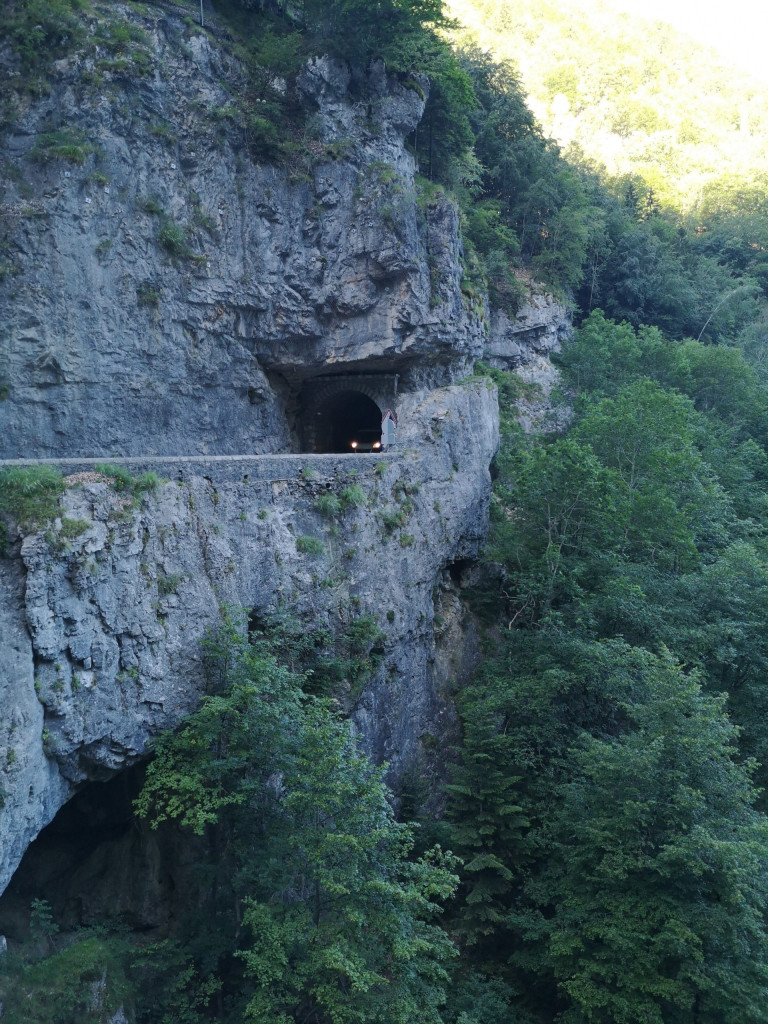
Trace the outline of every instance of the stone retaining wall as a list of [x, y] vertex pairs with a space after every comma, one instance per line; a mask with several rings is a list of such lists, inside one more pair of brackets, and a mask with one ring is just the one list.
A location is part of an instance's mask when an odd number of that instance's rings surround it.
[[184, 480], [194, 477], [205, 477], [218, 482], [238, 483], [247, 480], [294, 480], [306, 466], [318, 475], [348, 474], [352, 469], [366, 470], [382, 460], [389, 461], [400, 459], [404, 452], [400, 451], [369, 453], [238, 455], [198, 456], [141, 456], [109, 458], [35, 459], [0, 460], [0, 468], [19, 468], [35, 465], [48, 465], [58, 469], [65, 475], [83, 471], [92, 471], [102, 465], [115, 465], [124, 467], [134, 474], [153, 471], [166, 478]]

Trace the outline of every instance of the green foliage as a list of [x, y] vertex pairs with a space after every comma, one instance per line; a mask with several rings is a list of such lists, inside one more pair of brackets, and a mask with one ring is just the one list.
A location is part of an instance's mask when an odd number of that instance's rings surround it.
[[164, 214], [164, 210], [159, 200], [153, 196], [146, 197], [137, 197], [137, 206], [144, 212], [152, 215], [163, 216]]
[[186, 228], [170, 219], [164, 219], [160, 225], [157, 236], [158, 244], [168, 256], [175, 260], [187, 260], [195, 262], [205, 262], [206, 257], [194, 252], [189, 240]]
[[109, 252], [115, 240], [106, 238], [97, 244], [94, 250], [95, 253], [100, 260], [103, 260]]
[[[74, 942], [43, 957], [30, 961], [8, 954], [0, 960], [0, 995], [3, 1005], [3, 1019], [10, 1024], [101, 1024], [122, 1007], [129, 1009], [133, 987], [127, 975], [122, 941], [88, 934], [77, 937]], [[48, 910], [49, 935], [54, 927]]]
[[334, 634], [327, 628], [309, 625], [289, 615], [279, 615], [260, 620], [257, 627], [252, 628], [251, 641], [266, 643], [270, 652], [293, 673], [304, 674], [304, 688], [308, 693], [340, 699], [347, 696], [357, 696], [366, 682], [381, 663], [384, 651], [383, 642], [386, 638], [372, 615], [357, 616], [345, 631]]
[[136, 291], [137, 305], [141, 308], [156, 308], [159, 304], [161, 293], [159, 289], [150, 281], [145, 281], [137, 284]]
[[247, 88], [231, 105], [210, 112], [216, 120], [227, 121], [239, 130], [244, 145], [255, 159], [273, 161], [293, 160], [293, 166], [302, 165], [311, 166], [311, 159], [302, 140], [305, 119], [296, 102], [295, 79], [307, 56], [306, 39], [301, 26], [284, 17], [273, 15], [267, 6], [230, 0], [222, 5], [222, 13], [233, 31], [234, 53], [246, 72]]
[[198, 1024], [204, 1011], [220, 988], [220, 983], [211, 975], [201, 976], [190, 951], [178, 940], [164, 939], [133, 948], [129, 963], [131, 979], [135, 986], [137, 1006], [137, 1019], [143, 1024]]
[[303, 0], [303, 16], [305, 28], [309, 35], [311, 46], [355, 62], [367, 67], [372, 59], [381, 58], [395, 71], [411, 71], [420, 51], [427, 41], [424, 25], [439, 26], [446, 23], [441, 0], [380, 0], [373, 4], [360, 0]]
[[179, 586], [184, 579], [183, 574], [171, 574], [169, 575], [159, 575], [157, 581], [158, 595], [162, 597], [167, 596], [171, 594], [176, 593]]
[[[177, 138], [171, 127], [167, 122], [160, 120], [153, 120], [149, 126], [149, 131], [152, 136], [163, 140], [167, 143], [169, 147], [176, 146]], [[146, 212], [155, 213], [155, 212], [162, 213], [162, 210], [156, 209], [147, 209]], [[152, 200], [147, 201], [151, 204]]]
[[363, 488], [358, 484], [351, 484], [344, 487], [339, 496], [342, 508], [346, 510], [364, 505], [366, 501], [366, 494]]
[[[248, 643], [231, 620], [209, 645], [221, 685], [177, 731], [160, 739], [136, 808], [154, 824], [173, 822], [213, 841], [217, 854], [212, 864], [217, 909], [209, 919], [218, 936], [207, 943], [222, 951], [205, 983], [212, 991], [219, 981], [239, 1003], [241, 1019], [294, 1021], [322, 1019], [381, 1022], [418, 1020], [439, 1022], [453, 947], [443, 931], [430, 922], [454, 887], [453, 860], [438, 849], [412, 861], [413, 828], [395, 822], [381, 775], [354, 747], [348, 726], [337, 718], [327, 702], [302, 696], [302, 677], [277, 664], [262, 641]], [[195, 946], [174, 953], [182, 973], [201, 970], [187, 955]], [[371, 638], [371, 624], [359, 624], [353, 642], [362, 651]], [[243, 906], [242, 922], [233, 920], [223, 908]]]
[[414, 863], [404, 860], [414, 841], [408, 826], [396, 825], [384, 795], [380, 776], [351, 745], [348, 732], [318, 704], [307, 709], [303, 741], [286, 784], [284, 810], [290, 829], [275, 837], [274, 844], [288, 860], [284, 881], [304, 898], [278, 903], [249, 898], [244, 919], [254, 938], [242, 954], [247, 976], [254, 979], [254, 991], [246, 1011], [246, 1020], [292, 1019], [297, 1007], [311, 1008], [318, 1017], [346, 1021], [439, 1021], [438, 1004], [442, 1002], [447, 975], [445, 963], [454, 952], [446, 935], [426, 921], [438, 911], [434, 899], [444, 899], [452, 893], [451, 860], [436, 850]]
[[394, 510], [387, 510], [382, 513], [382, 523], [387, 534], [391, 533], [405, 525], [407, 521], [407, 514], [402, 508]]
[[59, 930], [54, 921], [50, 905], [45, 899], [35, 898], [31, 902], [30, 929], [33, 940], [47, 944], [50, 944]]
[[568, 166], [551, 143], [544, 139], [525, 103], [519, 79], [509, 66], [496, 63], [485, 53], [470, 46], [462, 52], [462, 66], [471, 83], [476, 103], [469, 110], [475, 141], [474, 146], [482, 171], [481, 186], [474, 200], [465, 206], [465, 230], [483, 259], [493, 299], [513, 312], [521, 295], [509, 265], [518, 253], [531, 263], [538, 277], [561, 289], [571, 289], [580, 282], [590, 233], [590, 198], [578, 173]]
[[575, 438], [589, 445], [611, 475], [615, 487], [617, 515], [624, 525], [621, 550], [629, 557], [644, 557], [660, 563], [668, 559], [675, 565], [685, 567], [705, 548], [710, 549], [726, 538], [724, 523], [728, 511], [727, 500], [695, 445], [695, 413], [689, 400], [665, 391], [651, 381], [639, 380], [624, 387], [614, 399], [604, 399], [588, 409], [574, 431]]
[[296, 551], [303, 553], [318, 556], [324, 553], [324, 545], [320, 539], [309, 535], [302, 535], [296, 538]]
[[680, 342], [669, 341], [658, 329], [644, 326], [635, 331], [628, 323], [618, 324], [606, 318], [602, 311], [596, 310], [582, 324], [575, 341], [557, 358], [566, 375], [569, 385], [578, 392], [613, 396], [621, 385], [645, 377], [687, 395], [698, 410], [706, 414], [711, 413], [742, 437], [749, 433], [763, 439], [766, 396], [756, 369], [750, 365], [738, 349], [708, 345], [691, 340]]
[[422, 173], [431, 181], [437, 181], [459, 190], [467, 195], [472, 193], [477, 171], [477, 164], [469, 159], [474, 139], [470, 113], [476, 102], [470, 77], [458, 61], [454, 52], [437, 38], [429, 40], [420, 69], [430, 77], [430, 92], [422, 120], [414, 135], [414, 145]]
[[109, 464], [99, 464], [96, 468], [97, 472], [111, 480], [112, 488], [119, 493], [124, 493], [136, 501], [143, 495], [155, 492], [162, 481], [154, 471], [147, 471], [146, 473], [135, 476], [122, 466]]
[[445, 1018], [448, 1024], [533, 1024], [534, 1018], [520, 1008], [519, 995], [509, 986], [497, 979], [489, 979], [478, 972], [470, 970], [455, 979], [453, 988], [450, 994]]
[[464, 733], [461, 761], [450, 784], [448, 841], [464, 861], [454, 926], [476, 971], [508, 985], [521, 1018], [585, 1022], [766, 1019], [759, 997], [768, 971], [763, 850], [768, 822], [760, 811], [767, 763], [764, 632], [768, 627], [765, 553], [765, 391], [758, 375], [738, 350], [667, 339], [658, 329], [617, 324], [598, 311], [588, 318], [560, 360], [574, 409], [568, 433], [535, 439], [505, 428], [496, 479], [489, 554], [498, 565], [479, 601], [495, 630], [479, 677], [458, 698]]
[[[462, 9], [471, 37], [478, 45], [522, 69], [526, 94], [530, 95], [547, 132], [574, 143], [573, 148], [610, 167], [631, 168], [622, 181], [637, 216], [648, 219], [661, 206], [675, 203], [678, 207], [695, 202], [702, 184], [720, 198], [727, 198], [731, 181], [751, 169], [762, 170], [760, 158], [751, 141], [764, 136], [767, 113], [763, 91], [744, 75], [720, 63], [712, 52], [639, 7], [635, 13], [617, 15], [617, 7], [607, 6], [585, 19], [578, 5], [562, 0], [543, 5], [523, 0], [501, 7], [490, 0], [473, 0]], [[750, 96], [748, 114], [743, 106], [746, 95]]]
[[61, 474], [47, 466], [36, 466], [28, 468], [8, 469], [0, 471], [0, 513], [4, 513], [14, 518], [22, 529], [30, 532], [38, 529], [56, 516], [58, 509], [58, 499], [64, 489], [64, 483]]
[[300, 33], [295, 31], [276, 31], [277, 25], [267, 25], [258, 35], [254, 34], [245, 50], [245, 65], [254, 88], [257, 98], [263, 100], [272, 90], [273, 83], [276, 78], [289, 79], [298, 72], [303, 61], [303, 41]]
[[534, 902], [548, 909], [532, 918], [528, 934], [545, 935], [556, 978], [584, 1019], [607, 1022], [660, 1020], [662, 1006], [684, 1011], [696, 1005], [701, 1018], [728, 1022], [764, 1020], [761, 993], [768, 979], [768, 945], [765, 932], [765, 869], [761, 852], [768, 837], [768, 822], [749, 808], [754, 796], [746, 769], [735, 762], [735, 731], [724, 715], [723, 701], [708, 697], [669, 660], [626, 651], [625, 670], [635, 676], [619, 707], [628, 720], [617, 737], [584, 737], [573, 751], [573, 776], [553, 826], [553, 844], [569, 855], [556, 857], [537, 888]]
[[[547, 1015], [561, 1010], [574, 1020], [658, 1020], [667, 1003], [713, 1005], [729, 1019], [761, 1020], [756, 997], [768, 966], [768, 951], [763, 923], [765, 892], [760, 856], [767, 821], [750, 808], [755, 794], [734, 747], [735, 731], [724, 715], [723, 700], [709, 697], [664, 654], [657, 656], [619, 642], [584, 643], [553, 628], [536, 639], [522, 632], [511, 637], [502, 657], [488, 666], [482, 680], [461, 699], [466, 731], [462, 762], [451, 790], [452, 843], [464, 859], [463, 904], [458, 924], [470, 943], [471, 956], [495, 973], [508, 958], [513, 968], [501, 972]], [[720, 996], [725, 983], [735, 1001], [729, 1017]], [[723, 972], [737, 975], [726, 984]]]
[[513, 315], [519, 306], [523, 293], [522, 286], [513, 273], [512, 262], [520, 248], [516, 234], [503, 222], [501, 205], [498, 200], [487, 199], [469, 203], [464, 211], [463, 234], [472, 244], [482, 265], [483, 276], [488, 285], [489, 297], [493, 306]]
[[328, 518], [333, 518], [340, 514], [342, 505], [340, 498], [333, 494], [329, 493], [320, 496], [315, 500], [314, 505], [315, 509], [322, 515]]
[[92, 523], [86, 520], [76, 519], [72, 519], [64, 516], [61, 520], [61, 528], [58, 535], [64, 540], [73, 540], [80, 536], [90, 528]]
[[84, 0], [11, 0], [2, 16], [3, 26], [11, 43], [20, 60], [25, 73], [30, 74], [48, 66], [49, 62], [64, 56], [82, 40], [85, 34], [83, 24], [77, 13], [88, 8]]
[[99, 27], [98, 43], [113, 54], [121, 54], [130, 48], [131, 43], [147, 44], [148, 37], [145, 31], [138, 26], [123, 20], [111, 20]]
[[171, 256], [178, 258], [185, 258], [190, 248], [189, 247], [184, 229], [181, 225], [167, 220], [162, 223], [157, 236], [159, 245]]
[[79, 165], [83, 164], [87, 156], [94, 152], [94, 147], [86, 141], [86, 137], [81, 131], [67, 128], [40, 133], [37, 137], [29, 155], [32, 160], [44, 164], [58, 159]]

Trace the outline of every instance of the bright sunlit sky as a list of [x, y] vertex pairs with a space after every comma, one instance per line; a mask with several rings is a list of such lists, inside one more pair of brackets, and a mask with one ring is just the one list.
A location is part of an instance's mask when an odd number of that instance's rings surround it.
[[638, 16], [665, 21], [702, 43], [718, 50], [726, 62], [768, 82], [768, 3], [764, 0], [609, 0], [610, 5]]

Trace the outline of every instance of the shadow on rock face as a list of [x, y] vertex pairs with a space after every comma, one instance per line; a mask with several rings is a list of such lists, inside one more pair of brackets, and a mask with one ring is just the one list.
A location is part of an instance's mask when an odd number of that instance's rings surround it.
[[134, 816], [132, 805], [141, 788], [144, 770], [142, 764], [126, 770], [107, 782], [89, 782], [72, 797], [28, 849], [0, 903], [0, 934], [6, 934], [11, 943], [23, 940], [28, 934], [31, 901], [44, 898], [51, 906], [54, 920], [63, 931], [103, 922], [120, 922], [134, 931], [164, 930], [172, 919], [178, 885], [177, 870], [183, 860], [192, 865], [192, 845], [186, 836], [183, 843], [169, 830], [154, 830]]

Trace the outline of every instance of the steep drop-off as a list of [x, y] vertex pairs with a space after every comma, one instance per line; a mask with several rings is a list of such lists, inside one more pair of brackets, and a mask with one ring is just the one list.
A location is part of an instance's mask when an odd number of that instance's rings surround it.
[[[15, 267], [0, 285], [1, 456], [6, 459], [69, 458], [61, 515], [48, 529], [13, 538], [0, 562], [0, 835], [0, 892], [31, 841], [84, 782], [106, 779], [146, 757], [153, 737], [191, 710], [205, 684], [200, 642], [227, 603], [242, 606], [262, 620], [288, 612], [307, 628], [328, 627], [341, 643], [353, 622], [367, 616], [380, 632], [369, 679], [342, 682], [337, 693], [372, 758], [389, 761], [393, 783], [413, 769], [428, 778], [441, 772], [437, 749], [456, 729], [450, 693], [471, 666], [454, 591], [463, 564], [477, 555], [485, 534], [498, 420], [494, 387], [466, 376], [483, 351], [490, 321], [488, 306], [472, 309], [462, 293], [462, 251], [457, 208], [440, 190], [421, 189], [404, 140], [422, 114], [426, 81], [402, 84], [377, 64], [364, 78], [327, 59], [312, 60], [298, 78], [300, 100], [312, 113], [311, 157], [295, 168], [256, 162], [235, 129], [220, 130], [243, 73], [223, 49], [173, 15], [114, 9], [147, 33], [152, 72], [141, 79], [108, 70], [98, 87], [82, 85], [95, 59], [74, 56], [58, 63], [50, 96], [24, 108], [4, 141], [6, 170], [3, 230]], [[556, 346], [568, 320], [564, 309], [539, 296], [518, 323], [494, 316], [490, 354], [499, 365], [518, 366]], [[397, 418], [397, 445], [385, 454], [345, 455], [326, 420], [359, 396]], [[132, 470], [155, 469], [166, 483], [134, 503], [82, 460], [133, 455]], [[32, 159], [50, 125], [76, 125], [83, 138], [83, 164]]]

